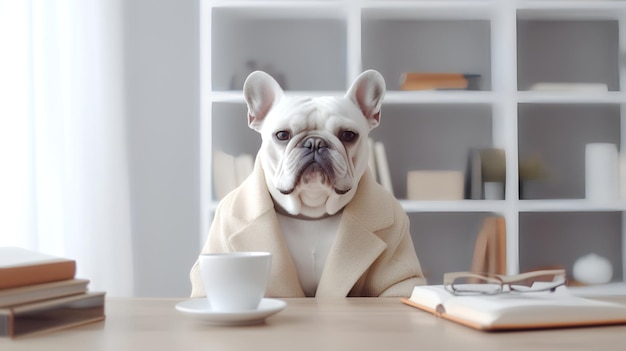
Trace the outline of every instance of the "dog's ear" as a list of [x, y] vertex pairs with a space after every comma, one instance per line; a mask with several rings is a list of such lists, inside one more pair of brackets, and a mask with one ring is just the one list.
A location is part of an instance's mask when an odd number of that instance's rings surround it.
[[377, 127], [380, 122], [380, 115], [382, 103], [386, 89], [386, 87], [384, 79], [380, 73], [374, 70], [367, 70], [359, 75], [345, 95], [354, 102], [360, 109], [366, 118], [371, 128]]
[[248, 76], [244, 84], [243, 91], [248, 108], [248, 123], [249, 127], [258, 131], [264, 119], [272, 107], [283, 95], [283, 90], [273, 77], [262, 71], [255, 71]]

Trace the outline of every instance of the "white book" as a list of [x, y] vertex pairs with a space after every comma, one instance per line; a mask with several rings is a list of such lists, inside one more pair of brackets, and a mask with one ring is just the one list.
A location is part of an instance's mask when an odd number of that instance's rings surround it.
[[402, 298], [402, 302], [448, 320], [476, 329], [486, 331], [526, 329], [536, 329], [601, 325], [626, 324], [626, 305], [610, 302], [584, 298], [571, 294], [566, 287], [559, 287], [555, 292], [509, 293], [494, 295], [455, 296], [440, 285], [416, 286], [409, 298]]
[[215, 196], [217, 200], [221, 200], [223, 197], [236, 188], [237, 184], [236, 182], [235, 159], [233, 156], [221, 151], [215, 151], [213, 155], [213, 170], [214, 182]]
[[378, 182], [379, 178], [377, 173], [377, 169], [375, 151], [374, 147], [375, 143], [375, 141], [371, 138], [369, 138], [368, 141], [368, 165], [371, 172], [376, 182]]
[[374, 146], [376, 162], [380, 184], [392, 194], [394, 194], [389, 166], [384, 144], [381, 142], [375, 142]]
[[253, 156], [249, 154], [243, 154], [236, 157], [234, 161], [235, 165], [236, 185], [238, 186], [252, 173], [254, 162]]
[[529, 90], [534, 91], [573, 91], [596, 92], [607, 92], [608, 88], [607, 84], [599, 83], [561, 83], [541, 82], [535, 84], [531, 86]]

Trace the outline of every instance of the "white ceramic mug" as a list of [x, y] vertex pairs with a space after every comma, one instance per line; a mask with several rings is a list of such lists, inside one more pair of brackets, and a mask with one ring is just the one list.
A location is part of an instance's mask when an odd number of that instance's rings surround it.
[[201, 276], [206, 295], [212, 310], [218, 312], [243, 312], [257, 309], [265, 293], [269, 278], [271, 265], [271, 254], [267, 252], [234, 252], [226, 253], [200, 254], [199, 261]]

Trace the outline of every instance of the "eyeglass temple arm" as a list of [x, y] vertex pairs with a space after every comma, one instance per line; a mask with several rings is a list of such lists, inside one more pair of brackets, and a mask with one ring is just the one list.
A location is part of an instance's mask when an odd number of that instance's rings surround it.
[[452, 284], [454, 280], [462, 277], [465, 278], [474, 278], [498, 281], [505, 284], [525, 280], [531, 278], [547, 275], [561, 276], [565, 276], [565, 269], [555, 269], [553, 270], [546, 270], [532, 271], [510, 276], [495, 274], [467, 272], [455, 272], [445, 273], [443, 279], [443, 284]]
[[500, 276], [504, 284], [510, 283], [527, 280], [528, 279], [543, 276], [553, 275], [554, 277], [561, 276], [565, 277], [565, 269], [555, 269], [553, 270], [544, 270], [532, 271], [510, 276]]

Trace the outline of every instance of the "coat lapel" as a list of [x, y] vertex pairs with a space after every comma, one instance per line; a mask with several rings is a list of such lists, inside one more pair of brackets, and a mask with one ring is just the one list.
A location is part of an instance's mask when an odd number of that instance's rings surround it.
[[353, 200], [345, 207], [337, 236], [328, 257], [316, 294], [317, 297], [334, 296], [347, 296], [356, 283], [367, 270], [381, 254], [388, 245], [374, 233], [393, 224], [393, 209], [387, 194], [380, 194], [385, 190], [376, 185], [368, 170], [364, 175], [359, 185], [358, 191]]

